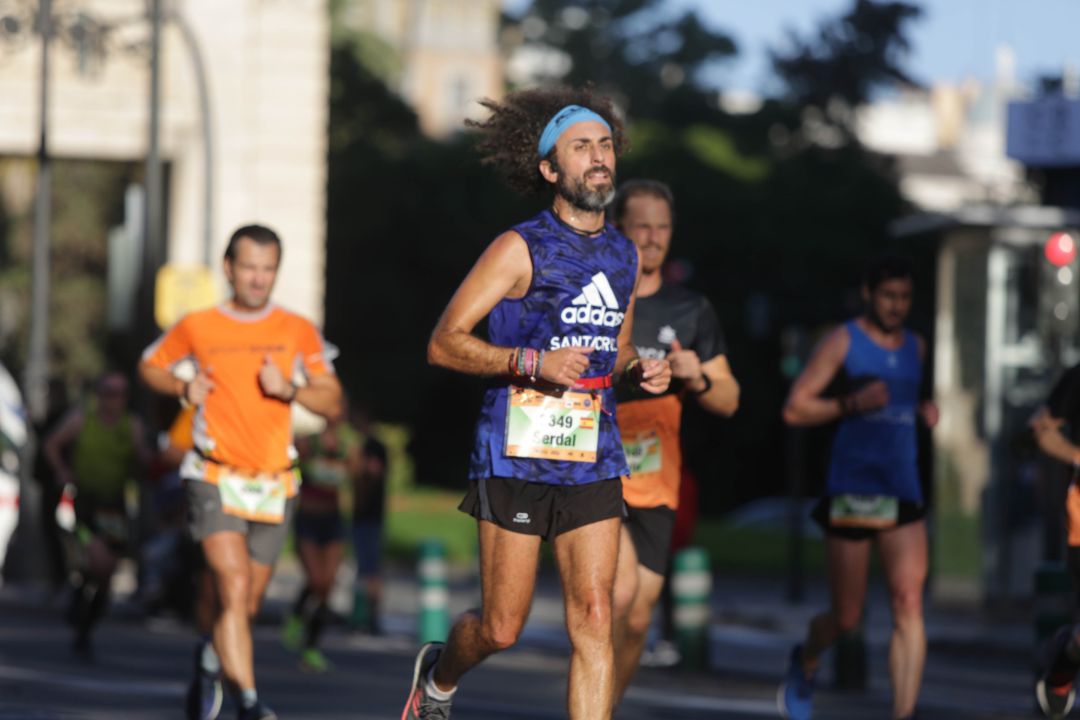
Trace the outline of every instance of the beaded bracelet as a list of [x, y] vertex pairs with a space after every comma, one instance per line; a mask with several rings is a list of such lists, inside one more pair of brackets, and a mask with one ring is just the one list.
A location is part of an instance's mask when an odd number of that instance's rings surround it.
[[540, 373], [544, 357], [544, 351], [531, 348], [515, 348], [509, 359], [509, 369], [512, 377], [526, 377], [535, 382]]

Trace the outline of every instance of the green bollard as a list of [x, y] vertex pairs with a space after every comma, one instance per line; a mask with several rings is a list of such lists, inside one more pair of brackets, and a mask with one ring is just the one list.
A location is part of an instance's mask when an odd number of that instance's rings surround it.
[[1073, 591], [1071, 577], [1063, 564], [1059, 562], [1047, 561], [1040, 564], [1036, 569], [1034, 577], [1034, 640], [1037, 651], [1041, 649], [1049, 638], [1060, 628], [1071, 623]]
[[442, 642], [446, 640], [449, 632], [449, 614], [448, 605], [449, 595], [447, 579], [447, 566], [444, 545], [439, 539], [428, 539], [421, 544], [418, 568], [419, 589], [418, 640], [420, 644], [435, 641]]
[[704, 549], [697, 547], [689, 547], [678, 552], [673, 558], [672, 595], [674, 606], [674, 622], [678, 647], [681, 657], [679, 667], [683, 669], [696, 670], [705, 669], [708, 661], [708, 629], [710, 614], [710, 597], [712, 586], [711, 570], [708, 555]]

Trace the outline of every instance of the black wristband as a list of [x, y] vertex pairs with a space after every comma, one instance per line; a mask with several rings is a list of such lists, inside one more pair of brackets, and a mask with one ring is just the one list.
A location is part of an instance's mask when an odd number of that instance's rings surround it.
[[290, 382], [289, 384], [292, 389], [292, 391], [288, 398], [282, 400], [287, 403], [292, 403], [295, 399], [298, 392], [298, 386], [294, 383]]
[[705, 383], [705, 387], [702, 389], [693, 393], [698, 396], [705, 394], [713, 388], [713, 384], [707, 373], [702, 372], [701, 376]]

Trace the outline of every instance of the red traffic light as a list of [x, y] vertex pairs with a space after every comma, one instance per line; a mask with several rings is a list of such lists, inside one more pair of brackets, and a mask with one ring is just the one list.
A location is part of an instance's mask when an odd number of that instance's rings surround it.
[[1077, 246], [1075, 241], [1068, 233], [1062, 232], [1056, 232], [1049, 237], [1044, 248], [1044, 252], [1047, 260], [1055, 266], [1060, 267], [1070, 264], [1076, 258], [1077, 252]]

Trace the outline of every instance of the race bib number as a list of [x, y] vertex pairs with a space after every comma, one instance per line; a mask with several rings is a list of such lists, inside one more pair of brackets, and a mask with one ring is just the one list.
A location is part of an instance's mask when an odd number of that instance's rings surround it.
[[286, 501], [285, 485], [277, 477], [270, 475], [247, 475], [225, 470], [218, 477], [218, 486], [222, 503], [222, 509], [227, 514], [252, 521], [274, 524], [279, 524], [284, 521]]
[[548, 395], [529, 388], [511, 387], [509, 391], [506, 440], [506, 455], [513, 457], [580, 462], [595, 462], [598, 448], [601, 400], [590, 393], [566, 392], [559, 396]]
[[847, 494], [833, 497], [830, 506], [830, 521], [834, 526], [880, 529], [890, 528], [898, 523], [899, 500], [893, 496]]
[[347, 468], [342, 460], [329, 458], [317, 457], [310, 461], [305, 469], [304, 480], [325, 488], [339, 488], [344, 485], [348, 477]]
[[660, 472], [662, 465], [662, 444], [659, 435], [655, 432], [641, 433], [633, 439], [623, 438], [623, 449], [631, 474], [638, 475]]

